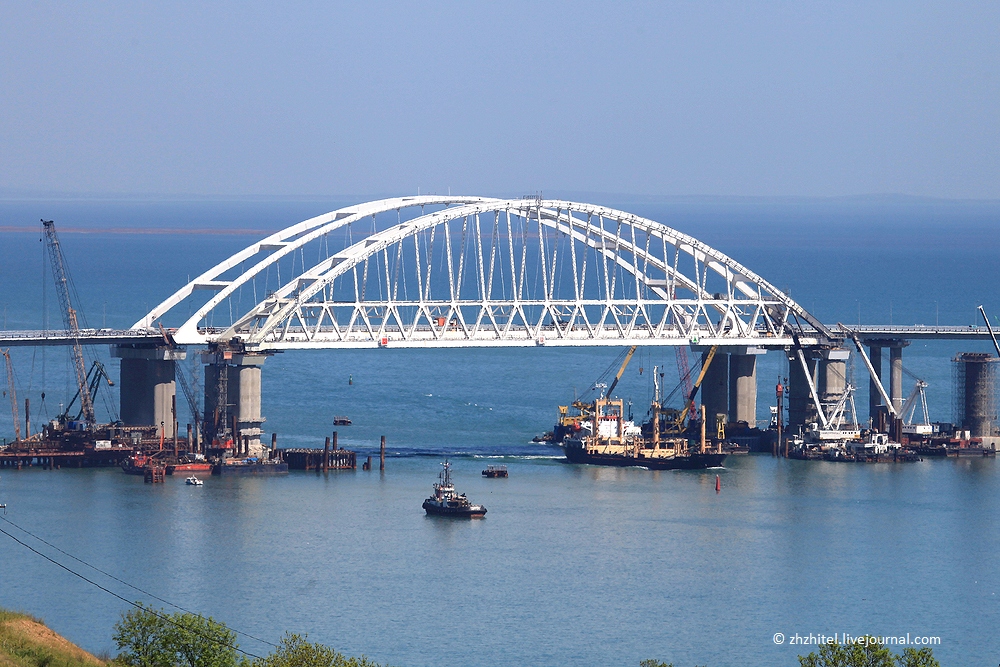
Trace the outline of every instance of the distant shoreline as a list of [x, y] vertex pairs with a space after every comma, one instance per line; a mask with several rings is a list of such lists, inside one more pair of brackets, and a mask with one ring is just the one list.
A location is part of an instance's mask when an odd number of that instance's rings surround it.
[[[119, 228], [113, 227], [95, 228], [73, 227], [60, 227], [58, 231], [62, 234], [70, 233], [79, 234], [119, 234], [142, 235], [179, 235], [183, 234], [196, 235], [243, 235], [266, 236], [281, 230], [242, 229], [234, 228], [227, 229], [181, 228], [133, 228], [123, 227]], [[39, 229], [32, 227], [0, 226], [0, 233], [39, 233]]]

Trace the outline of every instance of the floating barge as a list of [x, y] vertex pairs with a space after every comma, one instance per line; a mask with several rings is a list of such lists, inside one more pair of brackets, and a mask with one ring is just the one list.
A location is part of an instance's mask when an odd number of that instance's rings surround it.
[[225, 462], [214, 465], [212, 469], [212, 475], [219, 476], [266, 476], [287, 475], [289, 471], [288, 463], [279, 460], [267, 461], [255, 459], [230, 459]]
[[342, 449], [318, 449], [297, 448], [293, 449], [279, 449], [279, 457], [286, 462], [289, 470], [315, 470], [319, 471], [324, 469], [341, 470], [353, 470], [357, 468], [356, 457], [356, 452]]

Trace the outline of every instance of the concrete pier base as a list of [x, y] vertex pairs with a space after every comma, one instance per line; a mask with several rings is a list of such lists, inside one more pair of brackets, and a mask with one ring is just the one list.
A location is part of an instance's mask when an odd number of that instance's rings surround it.
[[729, 419], [730, 423], [746, 422], [750, 428], [754, 428], [756, 424], [757, 394], [756, 361], [756, 355], [731, 354], [729, 362]]
[[[243, 448], [248, 456], [262, 456], [266, 447], [261, 443], [262, 425], [265, 420], [261, 413], [261, 368], [268, 355], [250, 354], [231, 354], [228, 358], [214, 353], [203, 355], [203, 361], [207, 361], [205, 368], [205, 430], [222, 430], [228, 427], [234, 430], [233, 441], [238, 444], [236, 451]], [[226, 393], [224, 406], [221, 399], [219, 378], [221, 373], [227, 373], [224, 384]], [[222, 415], [226, 417], [225, 424], [222, 423]]]
[[[882, 404], [882, 399], [875, 379], [869, 379], [869, 416], [874, 421], [879, 418], [879, 408]], [[882, 378], [882, 349], [881, 345], [873, 345], [869, 345], [869, 356], [873, 369], [880, 382]]]
[[903, 372], [902, 357], [903, 344], [890, 347], [890, 378], [889, 395], [897, 415], [902, 410], [903, 398], [902, 376]]
[[847, 349], [840, 348], [825, 351], [819, 370], [819, 381], [817, 387], [821, 400], [825, 402], [836, 402], [842, 397], [847, 385], [847, 364], [850, 354]]
[[[788, 406], [788, 423], [790, 433], [796, 433], [802, 427], [818, 419], [804, 370], [796, 352], [790, 352], [788, 357], [789, 361], [789, 377], [787, 394]], [[806, 352], [806, 364], [811, 377], [815, 380], [817, 372], [817, 360], [809, 358], [810, 353]]]
[[186, 357], [186, 352], [167, 348], [145, 348], [122, 346], [113, 346], [112, 355], [120, 359], [120, 417], [125, 426], [162, 426], [165, 438], [172, 438], [175, 433], [175, 421], [173, 413], [173, 406], [176, 399], [175, 362]]
[[[729, 354], [717, 352], [707, 370], [703, 382], [701, 392], [709, 431], [714, 433], [716, 424], [717, 415], [721, 414], [728, 417], [729, 409]], [[704, 364], [708, 353], [702, 353], [702, 363]]]

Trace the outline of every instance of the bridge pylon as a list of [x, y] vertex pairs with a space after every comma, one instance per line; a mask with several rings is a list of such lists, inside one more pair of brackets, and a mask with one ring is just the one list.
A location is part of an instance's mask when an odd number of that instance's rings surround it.
[[213, 346], [209, 351], [202, 354], [202, 361], [205, 365], [205, 388], [204, 392], [206, 447], [210, 449], [231, 449], [233, 455], [261, 456], [265, 450], [261, 442], [262, 426], [265, 420], [261, 411], [262, 366], [270, 354], [248, 352], [232, 349], [228, 346]]
[[186, 351], [161, 345], [112, 345], [112, 356], [120, 359], [120, 417], [125, 426], [145, 426], [154, 425], [163, 431], [164, 438], [173, 438], [175, 431], [176, 361], [186, 359]]

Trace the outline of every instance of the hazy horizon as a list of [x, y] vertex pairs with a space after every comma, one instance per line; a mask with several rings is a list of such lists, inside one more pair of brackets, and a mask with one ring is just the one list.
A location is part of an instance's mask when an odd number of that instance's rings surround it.
[[0, 194], [142, 197], [327, 197], [369, 199], [383, 193], [587, 193], [613, 197], [830, 197], [898, 195], [963, 200], [1000, 199], [1000, 132], [995, 119], [1000, 103], [1000, 5], [993, 3], [627, 3], [411, 3], [391, 1], [358, 5], [234, 3], [104, 4], [4, 3], [0, 7]]

